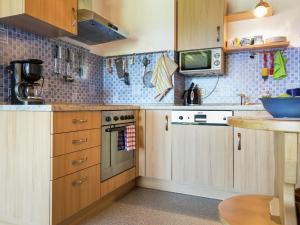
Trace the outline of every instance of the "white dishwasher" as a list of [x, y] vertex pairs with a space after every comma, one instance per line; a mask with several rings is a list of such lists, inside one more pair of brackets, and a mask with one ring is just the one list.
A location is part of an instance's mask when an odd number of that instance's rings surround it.
[[229, 189], [233, 189], [233, 128], [227, 125], [227, 118], [233, 116], [233, 111], [172, 111], [172, 180], [179, 183], [186, 184], [196, 184]]

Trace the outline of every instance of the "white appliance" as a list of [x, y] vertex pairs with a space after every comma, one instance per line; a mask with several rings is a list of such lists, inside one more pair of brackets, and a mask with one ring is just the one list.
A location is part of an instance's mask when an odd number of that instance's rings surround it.
[[210, 49], [204, 49], [180, 52], [179, 58], [180, 64], [180, 73], [184, 74], [185, 75], [195, 76], [216, 75], [223, 75], [224, 73], [224, 52], [222, 48], [214, 48]]
[[229, 117], [233, 116], [233, 111], [172, 111], [172, 124], [197, 124], [201, 125], [201, 124], [222, 125], [227, 125], [228, 116]]

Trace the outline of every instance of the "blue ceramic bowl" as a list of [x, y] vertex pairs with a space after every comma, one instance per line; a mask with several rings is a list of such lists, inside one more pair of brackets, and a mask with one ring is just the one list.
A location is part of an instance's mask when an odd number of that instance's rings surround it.
[[300, 88], [297, 88], [293, 89], [288, 89], [286, 92], [287, 94], [294, 97], [299, 96], [300, 96]]
[[300, 98], [296, 97], [292, 97], [288, 98], [259, 98], [262, 102], [265, 109], [275, 118], [300, 118]]

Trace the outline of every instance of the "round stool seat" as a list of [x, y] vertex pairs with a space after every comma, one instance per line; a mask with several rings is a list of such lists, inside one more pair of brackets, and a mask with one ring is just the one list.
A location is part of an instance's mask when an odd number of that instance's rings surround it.
[[241, 196], [233, 197], [223, 201], [219, 205], [219, 215], [221, 220], [224, 225], [279, 225], [274, 222], [271, 218], [269, 211], [269, 203], [273, 198], [272, 196], [254, 195], [247, 195]]

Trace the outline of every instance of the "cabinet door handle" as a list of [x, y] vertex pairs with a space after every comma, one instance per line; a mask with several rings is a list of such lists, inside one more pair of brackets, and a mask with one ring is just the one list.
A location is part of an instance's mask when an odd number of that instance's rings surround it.
[[168, 131], [169, 129], [169, 119], [167, 114], [165, 117], [166, 124], [165, 125], [165, 130]]
[[220, 26], [217, 26], [217, 42], [220, 42], [221, 37], [219, 36], [221, 35], [220, 32], [221, 34], [220, 29], [221, 29]]
[[74, 28], [77, 24], [77, 11], [73, 6], [72, 10], [73, 16], [73, 21], [72, 25]]
[[75, 186], [79, 186], [86, 182], [88, 179], [88, 177], [84, 177], [82, 178], [81, 178], [72, 182], [72, 185]]
[[72, 163], [73, 166], [77, 166], [82, 164], [88, 160], [88, 158], [86, 157], [81, 159], [75, 160], [73, 160]]
[[74, 124], [83, 124], [88, 122], [88, 120], [86, 119], [73, 119], [72, 122]]
[[237, 150], [241, 151], [242, 150], [241, 147], [241, 140], [242, 138], [241, 133], [239, 133], [237, 134], [238, 140], [238, 146]]
[[88, 140], [86, 137], [85, 139], [73, 140], [72, 139], [72, 144], [75, 145], [79, 145], [87, 142]]

